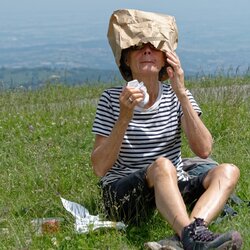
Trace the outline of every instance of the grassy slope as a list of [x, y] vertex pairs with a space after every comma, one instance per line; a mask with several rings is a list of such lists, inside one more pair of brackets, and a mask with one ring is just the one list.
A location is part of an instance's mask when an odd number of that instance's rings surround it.
[[[173, 232], [157, 213], [152, 219], [140, 228], [135, 227], [129, 228], [124, 232], [108, 229], [79, 235], [74, 232], [72, 217], [62, 206], [58, 195], [84, 205], [88, 208], [91, 214], [102, 214], [103, 210], [97, 185], [98, 179], [93, 175], [90, 164], [90, 153], [93, 141], [91, 130], [95, 112], [96, 102], [103, 89], [108, 86], [80, 87], [48, 86], [46, 88], [32, 92], [15, 91], [2, 93], [0, 100], [0, 154], [1, 158], [0, 187], [0, 249], [140, 249], [145, 241], [158, 240]], [[241, 168], [241, 179], [237, 189], [238, 194], [243, 198], [250, 198], [249, 177], [249, 167], [250, 157], [249, 153], [250, 137], [249, 124], [250, 112], [249, 78], [223, 79], [204, 79], [200, 82], [189, 82], [187, 85], [191, 90], [204, 112], [203, 119], [213, 134], [215, 142], [213, 156], [219, 162], [233, 162]], [[249, 227], [249, 207], [235, 207], [241, 213], [236, 217], [227, 219], [216, 225], [212, 225], [213, 229], [221, 232], [234, 228], [240, 231], [245, 239], [245, 249], [250, 249]], [[30, 223], [32, 219], [42, 217], [61, 217], [65, 220], [58, 234], [37, 236]], [[184, 140], [183, 152], [185, 156], [192, 156]]]

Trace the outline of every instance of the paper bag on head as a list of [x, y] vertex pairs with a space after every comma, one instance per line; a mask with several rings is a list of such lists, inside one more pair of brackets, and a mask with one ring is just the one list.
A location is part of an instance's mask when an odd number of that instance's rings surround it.
[[[121, 73], [125, 80], [130, 80], [125, 73], [123, 67], [121, 67], [120, 59], [121, 59], [122, 50], [136, 45], [137, 46], [146, 43], [150, 42], [154, 47], [164, 52], [170, 51], [174, 51], [177, 47], [178, 37], [178, 31], [174, 16], [171, 16], [163, 14], [130, 9], [116, 10], [111, 16], [109, 24], [108, 32], [107, 36], [115, 58], [116, 63], [118, 66]], [[164, 75], [161, 80], [167, 80], [167, 75]]]

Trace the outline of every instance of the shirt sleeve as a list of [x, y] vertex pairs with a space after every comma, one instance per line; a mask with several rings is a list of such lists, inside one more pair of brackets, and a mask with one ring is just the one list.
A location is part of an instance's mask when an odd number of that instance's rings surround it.
[[108, 137], [111, 132], [115, 122], [114, 114], [111, 99], [111, 97], [108, 91], [104, 91], [100, 98], [98, 103], [95, 117], [92, 129], [93, 134], [97, 134]]

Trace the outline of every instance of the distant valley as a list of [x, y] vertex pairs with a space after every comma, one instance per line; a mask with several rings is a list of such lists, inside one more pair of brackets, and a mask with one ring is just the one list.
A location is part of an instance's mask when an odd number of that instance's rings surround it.
[[[80, 84], [88, 82], [108, 82], [121, 79], [119, 72], [116, 65], [104, 31], [107, 28], [103, 26], [98, 26], [89, 27], [84, 29], [79, 23], [76, 25], [69, 24], [65, 25], [61, 23], [53, 24], [40, 24], [40, 27], [28, 23], [16, 25], [14, 22], [8, 26], [0, 26], [0, 85], [5, 87], [14, 86], [37, 86], [43, 84], [48, 81], [60, 81], [69, 84]], [[197, 76], [209, 74], [235, 74], [249, 72], [250, 59], [250, 34], [243, 33], [244, 27], [239, 28], [237, 35], [231, 34], [230, 26], [220, 31], [205, 29], [201, 32], [202, 28], [190, 30], [189, 26], [179, 27], [183, 30], [180, 34], [180, 40], [177, 52], [181, 60], [186, 76]], [[96, 31], [97, 36], [92, 36], [92, 29]]]

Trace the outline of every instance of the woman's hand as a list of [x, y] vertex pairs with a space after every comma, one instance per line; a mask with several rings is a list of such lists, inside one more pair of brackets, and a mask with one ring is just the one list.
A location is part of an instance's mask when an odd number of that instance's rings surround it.
[[170, 81], [172, 87], [177, 96], [178, 96], [185, 93], [184, 76], [184, 72], [181, 66], [181, 64], [179, 58], [176, 53], [172, 52], [166, 52], [167, 60], [167, 61], [171, 66], [172, 67], [167, 67], [167, 71]]
[[121, 93], [119, 101], [120, 101], [120, 116], [119, 118], [123, 120], [128, 122], [133, 118], [133, 114], [135, 106], [143, 100], [144, 96], [143, 92], [139, 89], [131, 87], [126, 86]]

